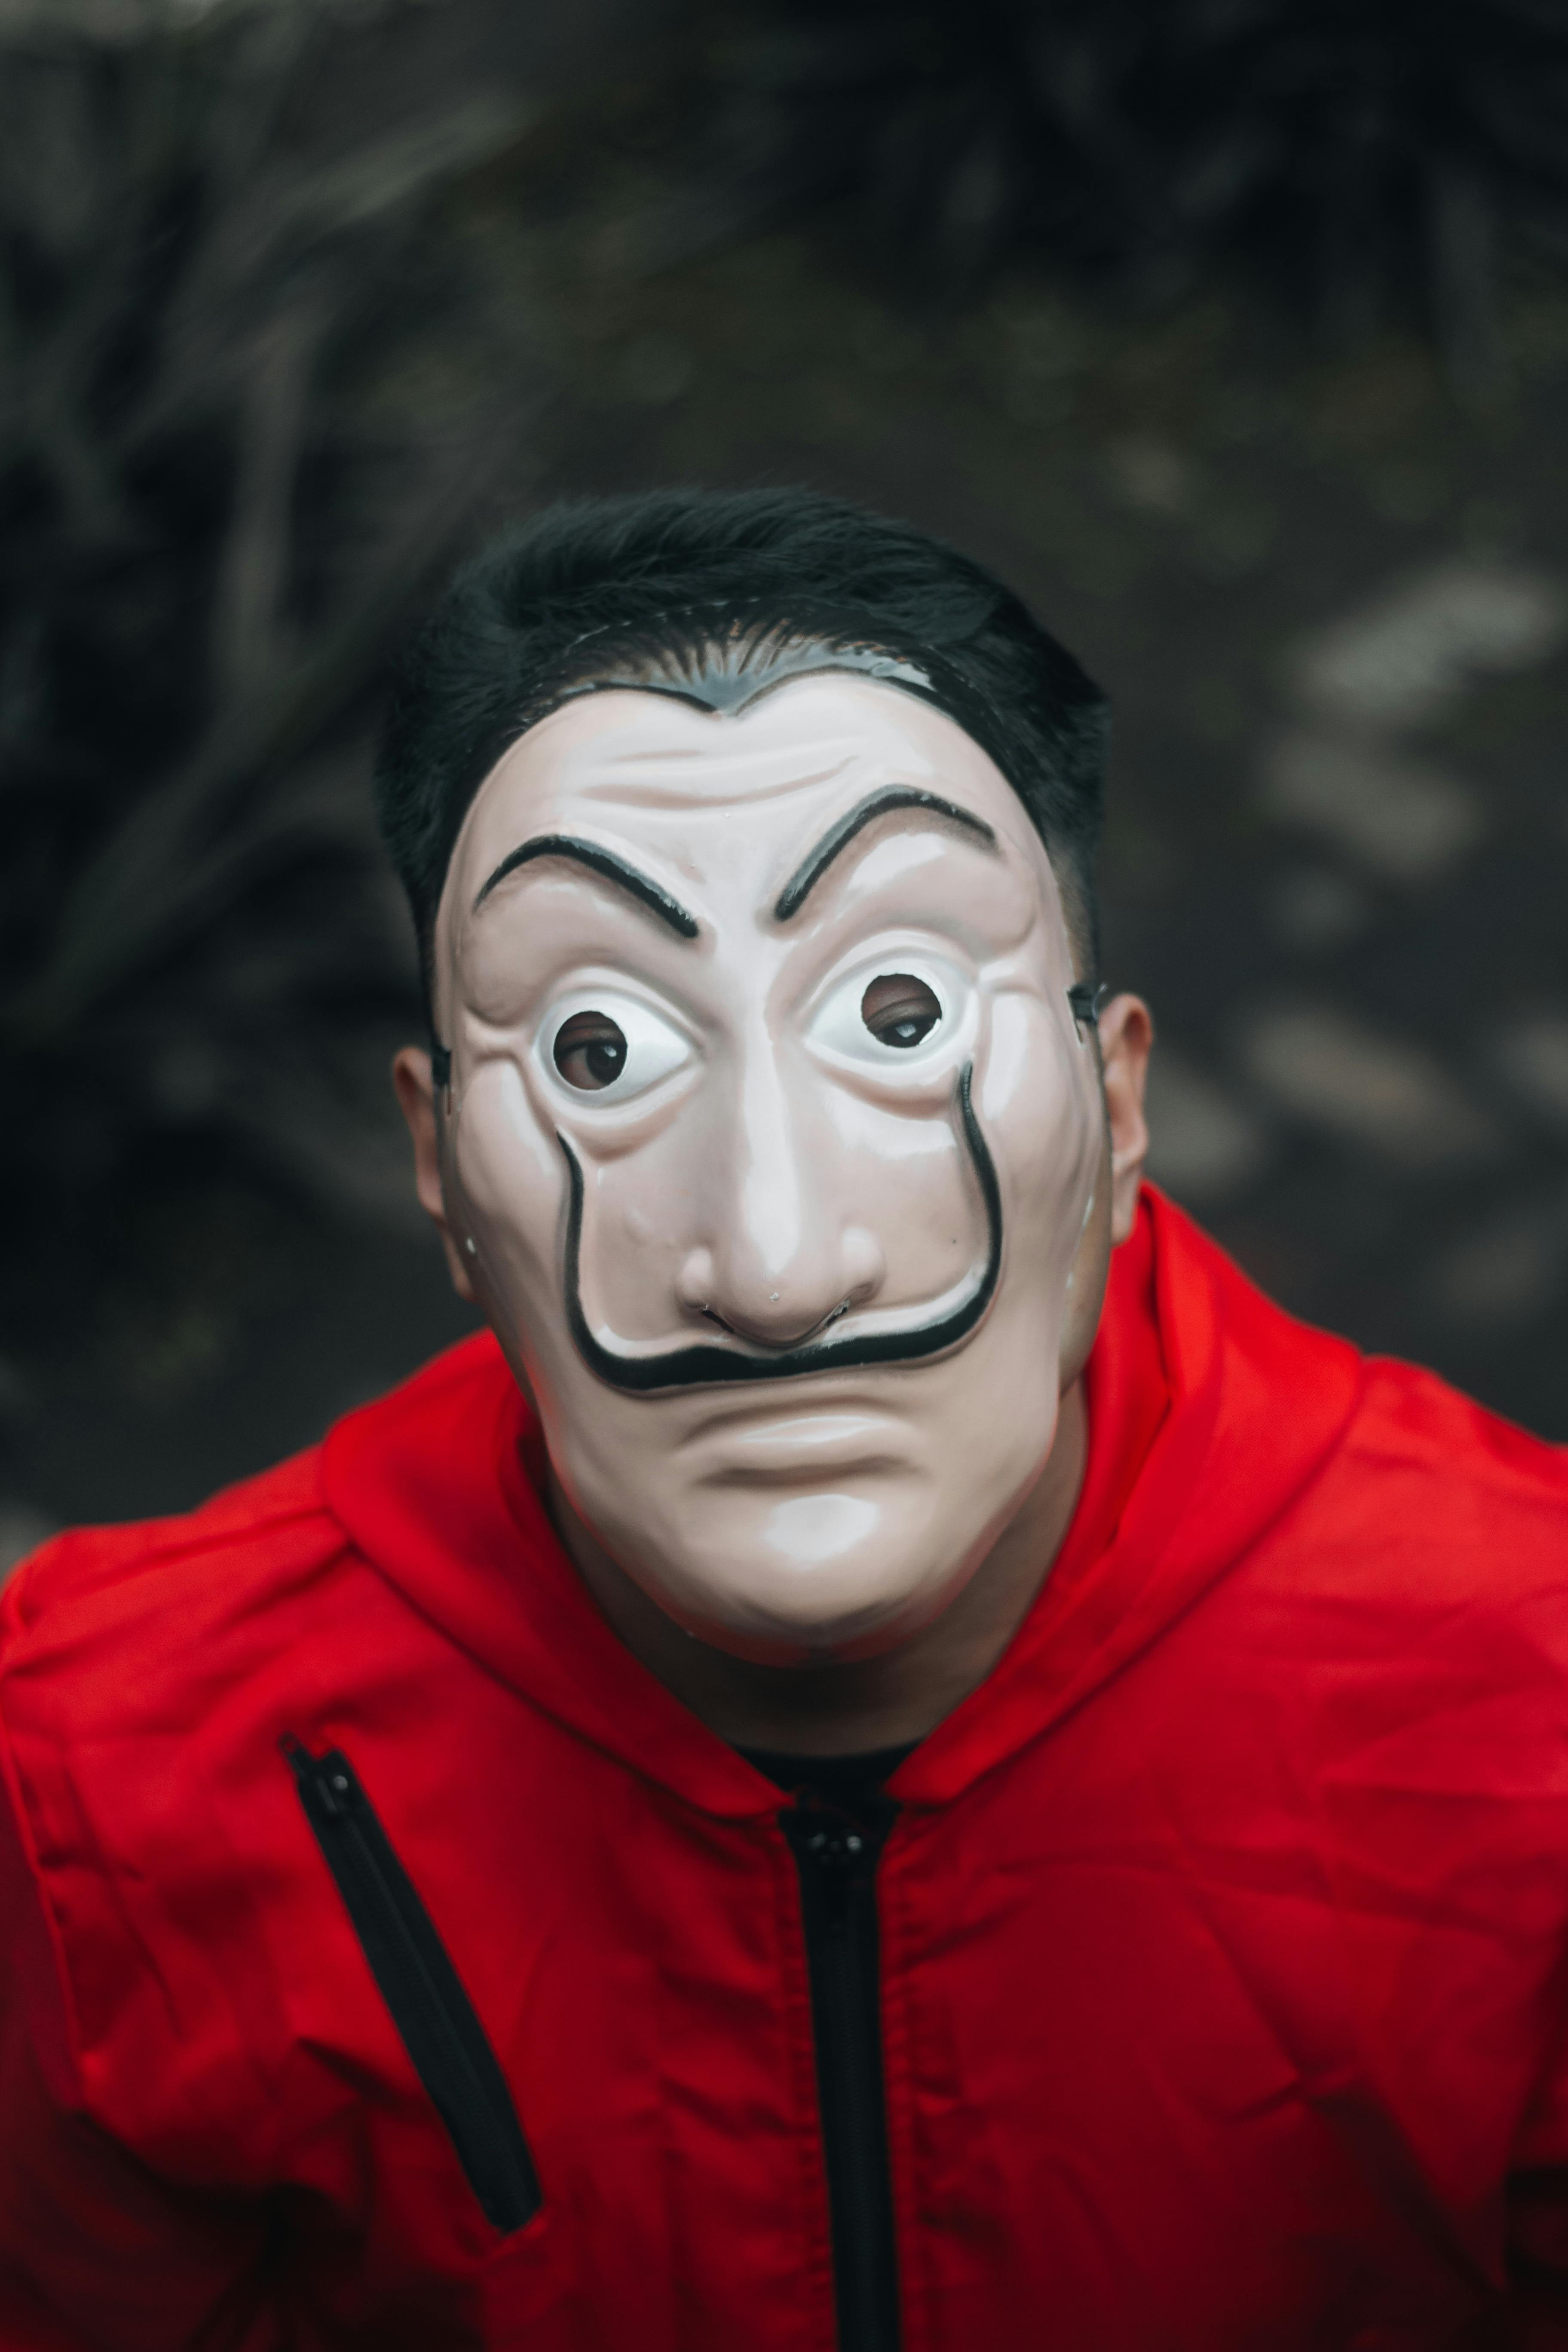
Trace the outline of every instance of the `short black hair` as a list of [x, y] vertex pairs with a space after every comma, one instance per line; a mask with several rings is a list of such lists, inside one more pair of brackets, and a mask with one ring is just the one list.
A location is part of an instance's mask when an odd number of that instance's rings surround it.
[[411, 904], [428, 996], [431, 935], [455, 840], [478, 788], [511, 742], [572, 694], [610, 678], [679, 680], [713, 650], [731, 673], [777, 666], [781, 649], [806, 646], [888, 657], [912, 689], [953, 718], [989, 754], [1017, 793], [1050, 856], [1088, 978], [1098, 975], [1095, 862], [1101, 825], [1108, 713], [1104, 697], [1068, 652], [1035, 621], [1019, 598], [978, 563], [921, 530], [848, 502], [793, 487], [728, 493], [680, 488], [554, 503], [463, 566], [401, 665], [377, 764], [374, 796], [383, 835]]

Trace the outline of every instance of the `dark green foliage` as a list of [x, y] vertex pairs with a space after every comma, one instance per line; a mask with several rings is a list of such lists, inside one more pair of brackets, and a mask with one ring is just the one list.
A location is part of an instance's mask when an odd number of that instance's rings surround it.
[[[708, 201], [710, 235], [829, 195], [853, 199], [872, 235], [960, 286], [1007, 250], [1026, 246], [1075, 268], [1167, 297], [1215, 260], [1249, 262], [1276, 290], [1352, 330], [1400, 305], [1420, 309], [1437, 333], [1462, 389], [1483, 392], [1497, 374], [1496, 269], [1500, 241], [1522, 230], [1560, 247], [1568, 229], [1568, 8], [1562, 0], [773, 0], [772, 28], [730, 48], [721, 67], [722, 166]], [[667, 223], [672, 245], [698, 232], [699, 206]]]

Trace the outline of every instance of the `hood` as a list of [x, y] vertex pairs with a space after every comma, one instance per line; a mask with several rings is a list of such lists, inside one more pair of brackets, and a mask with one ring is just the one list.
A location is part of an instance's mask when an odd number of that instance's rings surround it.
[[[1115, 1254], [1101, 1326], [1086, 1375], [1090, 1444], [1084, 1489], [1067, 1539], [1030, 1612], [991, 1675], [924, 1740], [896, 1775], [895, 1792], [906, 1805], [940, 1806], [1092, 1696], [1245, 1556], [1324, 1465], [1354, 1409], [1363, 1360], [1350, 1344], [1299, 1323], [1265, 1298], [1215, 1244], [1152, 1187], [1144, 1187], [1134, 1235]], [[355, 1548], [430, 1623], [489, 1673], [574, 1732], [701, 1809], [731, 1819], [776, 1811], [778, 1791], [660, 1685], [619, 1642], [589, 1598], [552, 1530], [528, 1466], [540, 1464], [539, 1430], [488, 1331], [447, 1352], [401, 1387], [335, 1424], [321, 1453], [324, 1501]]]

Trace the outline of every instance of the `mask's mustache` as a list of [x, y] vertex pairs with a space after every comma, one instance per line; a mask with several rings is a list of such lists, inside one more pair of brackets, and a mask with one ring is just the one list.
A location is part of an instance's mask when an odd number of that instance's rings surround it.
[[655, 1356], [630, 1357], [602, 1346], [590, 1329], [580, 1299], [580, 1259], [584, 1190], [581, 1168], [565, 1137], [558, 1136], [569, 1172], [570, 1196], [564, 1257], [564, 1294], [568, 1325], [579, 1353], [593, 1372], [605, 1383], [625, 1392], [642, 1393], [681, 1387], [787, 1379], [820, 1372], [914, 1362], [942, 1353], [966, 1338], [986, 1313], [999, 1276], [1003, 1240], [1000, 1192], [994, 1168], [972, 1106], [972, 1064], [962, 1072], [955, 1093], [961, 1122], [985, 1205], [989, 1240], [987, 1264], [973, 1292], [955, 1310], [924, 1328], [818, 1340], [773, 1355], [754, 1355], [700, 1342]]

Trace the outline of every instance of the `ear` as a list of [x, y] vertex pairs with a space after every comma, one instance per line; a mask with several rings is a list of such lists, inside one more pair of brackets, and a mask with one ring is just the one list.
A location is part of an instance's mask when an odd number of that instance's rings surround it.
[[1148, 1062], [1154, 1037], [1152, 1019], [1142, 998], [1124, 992], [1110, 1001], [1099, 1019], [1099, 1033], [1105, 1100], [1111, 1150], [1111, 1237], [1114, 1244], [1124, 1241], [1132, 1231], [1139, 1187], [1149, 1146], [1149, 1136], [1142, 1108]]
[[408, 1045], [398, 1052], [392, 1066], [393, 1083], [413, 1140], [417, 1198], [441, 1236], [454, 1289], [462, 1299], [473, 1301], [475, 1293], [447, 1214], [442, 1177], [440, 1115], [437, 1106], [430, 1057], [427, 1052]]

